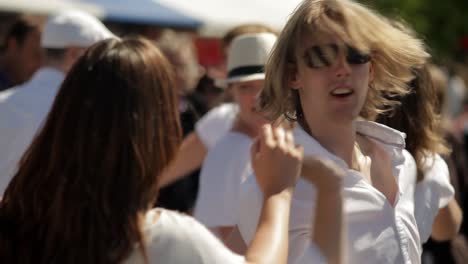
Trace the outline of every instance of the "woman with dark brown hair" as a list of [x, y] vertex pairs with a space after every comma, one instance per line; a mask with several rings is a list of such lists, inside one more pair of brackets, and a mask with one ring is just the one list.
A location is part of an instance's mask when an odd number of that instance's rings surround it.
[[0, 203], [0, 263], [7, 263], [245, 263], [285, 263], [287, 248], [287, 229], [291, 195], [299, 174], [302, 150], [294, 145], [292, 134], [267, 125], [251, 154], [259, 183], [264, 193], [264, 205], [256, 237], [250, 246], [245, 258], [234, 254], [228, 250], [205, 228], [190, 217], [162, 209], [151, 209], [158, 194], [159, 175], [174, 158], [180, 139], [177, 105], [177, 93], [168, 61], [152, 43], [143, 39], [128, 38], [120, 40], [114, 39], [101, 42], [90, 48], [71, 70], [63, 83], [45, 123], [21, 160], [18, 171], [10, 183]]

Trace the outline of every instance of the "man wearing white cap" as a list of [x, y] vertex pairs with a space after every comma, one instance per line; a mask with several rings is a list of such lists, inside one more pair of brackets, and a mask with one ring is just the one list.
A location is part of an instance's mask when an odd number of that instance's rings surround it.
[[[201, 169], [198, 199], [195, 208], [195, 217], [204, 224], [219, 234], [221, 238], [227, 242], [226, 238], [231, 234], [237, 222], [238, 211], [239, 189], [241, 182], [253, 172], [250, 163], [250, 148], [253, 138], [257, 137], [261, 128], [267, 121], [256, 110], [256, 97], [260, 92], [263, 86], [265, 76], [264, 71], [264, 65], [277, 38], [273, 33], [259, 33], [257, 34], [244, 34], [234, 39], [228, 54], [228, 77], [224, 82], [232, 92], [234, 100], [238, 107], [238, 111], [235, 116], [233, 126], [230, 131], [226, 134], [210, 149]], [[238, 243], [231, 243], [226, 244], [239, 253], [243, 248], [237, 248]]]
[[45, 53], [45, 65], [37, 71], [29, 81], [17, 87], [0, 93], [0, 198], [16, 170], [17, 164], [48, 112], [65, 75], [87, 48], [97, 42], [114, 36], [100, 21], [88, 14], [78, 11], [65, 11], [52, 17], [46, 22], [42, 36], [41, 45]]

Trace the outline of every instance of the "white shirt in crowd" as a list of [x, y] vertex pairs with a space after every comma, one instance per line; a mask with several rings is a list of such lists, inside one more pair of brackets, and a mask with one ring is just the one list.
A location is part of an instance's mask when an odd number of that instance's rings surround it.
[[[176, 212], [160, 208], [156, 208], [147, 212], [142, 230], [149, 262], [156, 264], [162, 263], [167, 264], [232, 264], [245, 263], [245, 258], [232, 252], [207, 229], [193, 218], [189, 216]], [[124, 264], [139, 264], [144, 263], [140, 248], [136, 247]], [[310, 244], [301, 257], [302, 258], [312, 255], [321, 255], [316, 247]]]
[[45, 67], [38, 70], [29, 81], [23, 84], [6, 91], [0, 97], [0, 196], [2, 196], [9, 182], [17, 169], [17, 164], [43, 122], [49, 111], [64, 77], [62, 72], [52, 68]]
[[454, 189], [450, 182], [450, 178], [448, 166], [441, 156], [436, 154], [424, 162], [428, 169], [424, 172], [424, 179], [416, 184], [415, 195], [415, 217], [417, 222], [421, 240], [424, 244], [429, 238], [431, 236], [433, 223], [436, 216], [439, 210], [447, 206], [450, 201], [454, 196]]
[[[420, 239], [414, 215], [414, 189], [416, 177], [416, 166], [413, 158], [405, 149], [404, 134], [382, 125], [366, 121], [358, 121], [356, 125], [358, 132], [372, 139], [383, 147], [391, 154], [393, 165], [393, 174], [398, 185], [397, 197], [393, 206], [383, 194], [366, 181], [361, 173], [350, 169], [344, 161], [321, 146], [318, 142], [299, 127], [295, 129], [294, 134], [296, 142], [304, 147], [305, 156], [315, 155], [331, 159], [347, 171], [343, 184], [344, 206], [347, 228], [347, 262], [351, 264], [377, 263], [381, 264], [400, 263], [415, 264], [420, 263]], [[299, 259], [305, 248], [309, 245], [313, 226], [316, 191], [313, 185], [301, 178], [297, 184], [293, 196], [289, 228], [289, 256], [288, 263], [292, 264], [301, 263], [321, 263], [318, 254], [307, 253], [303, 260]], [[240, 219], [238, 226], [242, 236], [247, 243], [251, 241], [256, 227], [262, 202], [262, 195], [255, 181], [255, 177], [250, 177], [241, 185], [240, 204]]]
[[233, 103], [226, 103], [221, 105], [214, 108], [207, 113], [197, 122], [195, 126], [195, 130], [197, 134], [207, 149], [211, 148], [231, 129], [237, 114], [239, 110], [237, 104]]
[[208, 227], [231, 226], [235, 226], [238, 221], [239, 209], [239, 200], [240, 184], [244, 181], [246, 177], [252, 174], [250, 154], [250, 148], [252, 143], [252, 139], [244, 134], [236, 132], [228, 132], [214, 147], [210, 149], [205, 159], [201, 170], [198, 196], [195, 208], [195, 218]]
[[[142, 229], [146, 243], [146, 247], [149, 263], [155, 263], [180, 264], [184, 263], [197, 264], [232, 264], [245, 263], [244, 257], [235, 254], [228, 249], [207, 229], [193, 218], [176, 212], [158, 208], [149, 211], [146, 215], [145, 224]], [[134, 251], [124, 263], [129, 264], [143, 263], [141, 252], [137, 246]], [[159, 212], [159, 218], [156, 217]]]

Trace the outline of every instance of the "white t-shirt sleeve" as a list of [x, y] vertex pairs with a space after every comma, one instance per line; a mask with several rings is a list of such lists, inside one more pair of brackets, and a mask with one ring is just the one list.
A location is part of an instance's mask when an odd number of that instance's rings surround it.
[[436, 154], [431, 162], [427, 163], [431, 168], [425, 173], [425, 177], [424, 181], [427, 182], [428, 187], [432, 189], [439, 197], [438, 206], [439, 209], [446, 207], [450, 201], [454, 196], [454, 189], [450, 181], [450, 176], [448, 167], [446, 163], [441, 156]]
[[416, 184], [414, 199], [415, 204], [414, 209], [414, 215], [417, 222], [421, 242], [424, 243], [428, 240], [431, 235], [434, 220], [439, 210], [447, 205], [454, 195], [454, 189], [450, 182], [449, 170], [447, 165], [443, 159], [438, 155], [436, 155], [424, 162], [428, 169], [425, 172], [424, 179]]
[[[224, 246], [221, 241], [214, 236], [210, 231], [190, 216], [184, 215], [177, 212], [162, 209], [156, 209], [151, 211], [147, 214], [147, 218], [157, 210], [161, 212], [160, 216], [156, 223], [148, 224], [144, 229], [146, 241], [148, 241], [146, 245], [146, 251], [148, 255], [149, 263], [180, 263], [203, 264], [240, 264], [245, 263], [245, 258], [234, 253]], [[127, 264], [141, 263], [142, 256], [137, 247], [135, 250], [125, 262]]]
[[213, 147], [219, 139], [227, 133], [231, 128], [235, 118], [238, 112], [238, 105], [231, 103], [226, 103], [212, 109], [206, 114], [197, 122], [195, 126], [195, 130], [197, 134], [205, 146], [209, 149]]
[[238, 133], [230, 132], [217, 143], [209, 152], [203, 164], [200, 176], [199, 192], [194, 214], [195, 218], [208, 227], [233, 226], [237, 225], [239, 214], [239, 205], [240, 187], [241, 183], [252, 171], [250, 161], [250, 153], [251, 139], [245, 135]]
[[188, 223], [187, 227], [190, 228], [194, 235], [198, 238], [195, 240], [198, 251], [203, 258], [204, 263], [233, 263], [231, 264], [240, 263], [245, 263], [244, 257], [236, 254], [231, 251], [217, 238], [205, 227], [198, 222], [193, 219], [194, 218], [189, 218], [191, 223]]

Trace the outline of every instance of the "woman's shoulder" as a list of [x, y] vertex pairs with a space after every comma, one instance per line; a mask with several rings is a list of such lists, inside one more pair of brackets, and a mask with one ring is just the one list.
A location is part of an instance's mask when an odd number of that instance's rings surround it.
[[221, 257], [226, 257], [229, 264], [232, 259], [239, 260], [243, 259], [227, 250], [223, 245], [210, 231], [191, 216], [174, 211], [160, 208], [156, 208], [146, 212], [144, 228], [142, 228], [146, 242], [147, 251], [150, 259], [154, 259], [160, 261], [157, 263], [216, 263]]
[[190, 233], [190, 230], [196, 225], [201, 225], [193, 218], [185, 214], [176, 211], [160, 208], [155, 208], [146, 212], [145, 219], [143, 229], [144, 232], [149, 231], [155, 231], [159, 234], [177, 234]]
[[[180, 213], [160, 208], [156, 208], [148, 211], [145, 215], [140, 228], [144, 239], [145, 250], [147, 254], [150, 263], [164, 263], [180, 263], [193, 259], [197, 259], [197, 252], [195, 243], [191, 237], [198, 234], [190, 234], [190, 229], [196, 225], [196, 221]], [[136, 263], [142, 263], [142, 258], [141, 251], [136, 247], [134, 251], [127, 260], [125, 264]]]
[[[142, 229], [148, 242], [151, 243], [157, 241], [157, 243], [163, 242], [173, 244], [178, 247], [184, 246], [201, 249], [211, 250], [206, 246], [221, 246], [221, 243], [206, 227], [191, 216], [175, 211], [159, 208], [155, 208], [146, 214], [145, 224]], [[154, 216], [158, 214], [158, 218]]]

